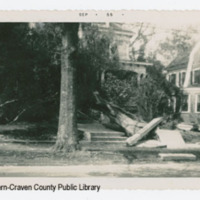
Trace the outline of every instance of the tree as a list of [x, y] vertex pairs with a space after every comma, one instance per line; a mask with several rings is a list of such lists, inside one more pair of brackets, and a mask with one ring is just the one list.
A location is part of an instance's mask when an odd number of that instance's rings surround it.
[[134, 114], [138, 119], [142, 119], [147, 122], [151, 120], [156, 117], [165, 115], [170, 116], [175, 114], [171, 106], [169, 106], [169, 101], [173, 96], [180, 97], [180, 90], [175, 86], [166, 80], [165, 76], [162, 73], [164, 66], [161, 65], [159, 61], [151, 61], [154, 65], [148, 67], [146, 76], [141, 79], [139, 83], [136, 83], [136, 78], [133, 73], [131, 76], [133, 77], [125, 78], [121, 78], [121, 79], [116, 76], [108, 75], [103, 88], [106, 98], [110, 101], [118, 105], [125, 110], [130, 112]]
[[197, 33], [198, 32], [194, 29], [190, 27], [188, 29], [184, 30], [171, 30], [169, 33], [167, 38], [162, 42], [160, 44], [156, 53], [157, 53], [157, 56], [161, 57], [164, 61], [166, 66], [178, 56], [183, 55], [181, 56], [189, 54], [195, 42], [194, 40]]
[[72, 151], [76, 149], [77, 145], [77, 131], [76, 114], [75, 91], [75, 66], [73, 61], [74, 59], [75, 50], [77, 49], [78, 39], [78, 23], [70, 23], [68, 24], [63, 24], [62, 31], [62, 41], [61, 64], [61, 82], [60, 101], [59, 122], [58, 127], [57, 140], [55, 146], [55, 150], [60, 151]]
[[179, 97], [178, 96], [180, 95], [181, 91], [175, 86], [166, 80], [165, 76], [161, 73], [164, 67], [158, 62], [154, 61], [154, 65], [148, 68], [147, 71], [147, 76], [141, 80], [139, 86], [134, 92], [135, 102], [137, 106], [138, 113], [145, 121], [149, 121], [156, 117], [161, 116], [170, 116], [175, 114], [172, 107], [169, 104], [169, 100], [171, 100], [173, 96]]
[[[105, 77], [105, 81], [102, 85], [102, 95], [103, 95], [112, 102], [120, 106], [121, 107], [127, 107], [128, 102], [130, 102], [133, 95], [133, 90], [136, 88], [137, 84], [137, 74], [133, 72], [129, 71], [118, 70], [116, 71], [111, 71], [107, 72]], [[133, 101], [132, 103], [132, 108], [133, 106]]]
[[133, 61], [139, 61], [143, 62], [146, 61], [146, 56], [147, 58], [146, 52], [146, 48], [148, 44], [154, 35], [155, 33], [155, 27], [149, 24], [150, 23], [146, 23], [140, 22], [142, 23], [137, 23], [129, 25], [129, 29], [130, 27], [135, 33], [132, 38], [131, 45], [131, 52], [130, 56]]

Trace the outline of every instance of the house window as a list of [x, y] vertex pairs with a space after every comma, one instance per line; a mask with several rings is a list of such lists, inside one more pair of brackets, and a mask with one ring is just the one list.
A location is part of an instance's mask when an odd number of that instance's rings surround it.
[[181, 77], [181, 72], [179, 72], [179, 86], [182, 86], [182, 81], [181, 79], [182, 75]]
[[196, 112], [200, 112], [200, 95], [196, 95], [196, 105], [195, 103], [196, 108]]
[[183, 86], [184, 85], [185, 77], [186, 73], [184, 72], [179, 72], [179, 86]]
[[190, 76], [191, 76], [190, 80], [190, 84], [193, 85], [193, 71], [191, 71]]
[[176, 74], [171, 74], [170, 77], [170, 82], [174, 84], [175, 86], [176, 84]]
[[194, 73], [194, 84], [200, 84], [200, 70], [195, 70]]
[[182, 112], [188, 112], [189, 110], [189, 95], [183, 95], [182, 100]]

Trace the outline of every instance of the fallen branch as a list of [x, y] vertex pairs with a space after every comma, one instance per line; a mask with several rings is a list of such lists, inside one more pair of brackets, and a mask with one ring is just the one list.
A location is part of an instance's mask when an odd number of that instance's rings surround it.
[[[8, 123], [12, 123], [18, 120], [21, 115], [26, 111], [30, 109], [38, 104], [42, 104], [47, 102], [51, 102], [51, 101], [55, 100], [55, 98], [58, 94], [58, 92], [56, 92], [56, 93], [49, 97], [50, 98], [44, 98], [46, 99], [36, 101], [33, 105], [26, 106], [26, 108], [22, 109], [23, 110], [18, 113], [20, 114], [17, 114], [17, 115], [13, 120], [8, 122]], [[1, 108], [1, 105], [3, 105], [14, 102], [15, 101], [19, 101], [17, 100], [10, 100], [12, 101], [8, 101], [3, 104], [1, 104], [0, 106]]]
[[0, 107], [2, 107], [8, 104], [18, 101], [17, 99], [13, 99], [15, 100], [10, 100], [5, 102], [2, 104], [0, 104]]
[[18, 120], [18, 118], [27, 110], [25, 109], [24, 109], [13, 119], [14, 120], [8, 123], [12, 123]]

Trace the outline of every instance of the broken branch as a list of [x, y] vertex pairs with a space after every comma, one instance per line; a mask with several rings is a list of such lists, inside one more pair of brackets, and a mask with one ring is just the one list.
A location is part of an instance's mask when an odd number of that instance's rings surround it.
[[5, 102], [2, 104], [0, 104], [0, 107], [2, 107], [8, 104], [18, 101], [17, 99], [13, 99], [15, 100], [10, 100]]
[[9, 123], [11, 123], [17, 121], [20, 116], [27, 110], [25, 109], [24, 109], [13, 119], [14, 120]]

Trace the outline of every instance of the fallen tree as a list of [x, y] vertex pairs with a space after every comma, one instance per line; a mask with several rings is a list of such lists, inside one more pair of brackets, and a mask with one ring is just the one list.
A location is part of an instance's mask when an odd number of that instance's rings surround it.
[[100, 110], [100, 111], [104, 112], [102, 113], [108, 117], [117, 124], [124, 129], [128, 136], [134, 135], [135, 133], [146, 125], [146, 123], [140, 119], [139, 119], [134, 115], [133, 114], [128, 112], [116, 105], [110, 102], [109, 102], [101, 97], [98, 92], [94, 92], [94, 94], [97, 104], [102, 106]]

